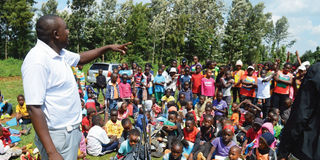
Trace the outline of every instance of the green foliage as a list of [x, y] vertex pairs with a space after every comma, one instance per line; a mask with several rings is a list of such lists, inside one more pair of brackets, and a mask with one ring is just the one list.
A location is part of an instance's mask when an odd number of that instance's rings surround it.
[[43, 15], [49, 15], [47, 14], [57, 15], [58, 13], [57, 9], [58, 3], [56, 0], [48, 0], [48, 1], [42, 4], [41, 9], [40, 8], [41, 14], [40, 13], [39, 17]]
[[304, 62], [304, 61], [308, 61], [312, 64], [317, 63], [315, 62], [320, 62], [320, 46], [319, 46], [315, 49], [317, 50], [313, 52], [310, 50], [305, 52], [305, 54], [301, 57], [301, 61]]
[[30, 0], [29, 1], [25, 0], [7, 0], [2, 2], [1, 1], [0, 14], [0, 42], [1, 44], [0, 49], [0, 53], [5, 53], [0, 55], [0, 58], [7, 58], [8, 56], [18, 58], [23, 58], [26, 53], [31, 47], [34, 40], [32, 29], [32, 19], [34, 14], [32, 6], [34, 2]]
[[0, 69], [1, 67], [0, 77], [19, 76], [21, 76], [21, 72], [20, 69], [23, 61], [21, 60], [10, 58], [6, 59], [8, 60], [0, 60]]

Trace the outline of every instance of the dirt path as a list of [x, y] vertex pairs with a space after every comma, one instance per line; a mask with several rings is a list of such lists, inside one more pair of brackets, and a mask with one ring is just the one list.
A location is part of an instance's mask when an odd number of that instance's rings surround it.
[[22, 79], [21, 76], [16, 76], [12, 77], [0, 77], [0, 81], [8, 81], [17, 80], [21, 80]]

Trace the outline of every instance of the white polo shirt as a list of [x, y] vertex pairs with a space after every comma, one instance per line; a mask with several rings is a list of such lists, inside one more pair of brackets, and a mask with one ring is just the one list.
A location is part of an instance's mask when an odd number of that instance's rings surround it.
[[37, 40], [37, 44], [29, 52], [24, 60], [21, 70], [22, 74], [23, 83], [26, 105], [40, 105], [43, 112], [44, 112], [47, 123], [49, 129], [61, 129], [67, 126], [81, 123], [82, 118], [81, 113], [81, 104], [77, 84], [70, 66], [76, 66], [80, 59], [80, 55], [66, 50], [64, 49], [58, 54], [49, 46], [40, 40]]

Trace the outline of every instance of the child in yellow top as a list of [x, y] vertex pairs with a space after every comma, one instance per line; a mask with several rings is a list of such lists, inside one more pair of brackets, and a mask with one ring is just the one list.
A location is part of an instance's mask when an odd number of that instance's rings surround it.
[[115, 136], [119, 139], [120, 138], [122, 134], [123, 128], [121, 124], [121, 121], [117, 120], [118, 116], [118, 110], [116, 109], [111, 109], [110, 114], [110, 119], [105, 125], [105, 129], [107, 133], [108, 137]]
[[25, 99], [23, 95], [18, 95], [17, 99], [18, 103], [18, 105], [16, 107], [16, 117], [17, 121], [21, 124], [26, 124], [31, 123], [31, 120], [28, 112], [26, 106]]

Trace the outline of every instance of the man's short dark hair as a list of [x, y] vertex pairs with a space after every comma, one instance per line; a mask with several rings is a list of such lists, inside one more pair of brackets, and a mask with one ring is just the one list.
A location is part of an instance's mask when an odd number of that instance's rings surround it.
[[50, 40], [52, 32], [55, 28], [56, 30], [58, 26], [56, 20], [61, 17], [55, 15], [45, 15], [41, 17], [37, 20], [36, 27], [37, 38], [44, 42], [44, 43], [48, 43]]

